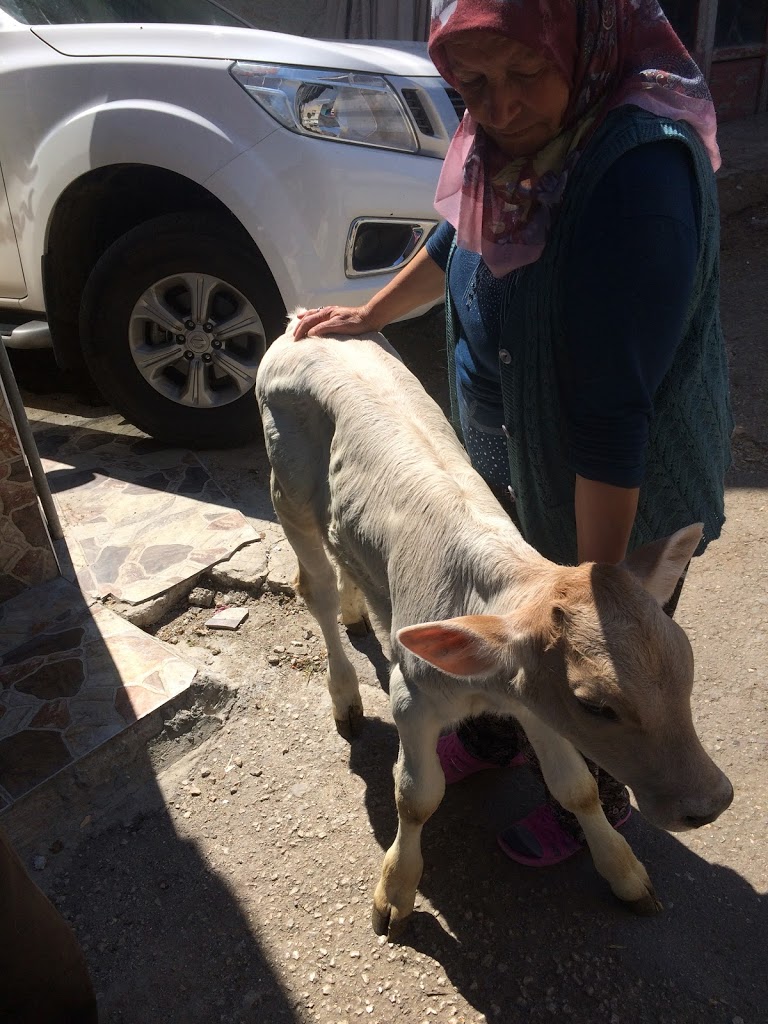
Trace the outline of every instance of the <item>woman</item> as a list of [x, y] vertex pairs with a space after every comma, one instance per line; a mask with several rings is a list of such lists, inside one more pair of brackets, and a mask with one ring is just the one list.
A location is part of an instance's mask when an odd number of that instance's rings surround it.
[[[445, 292], [452, 412], [474, 466], [507, 504], [527, 541], [549, 558], [565, 565], [585, 561], [620, 562], [630, 549], [700, 520], [706, 528], [699, 554], [721, 531], [730, 431], [727, 367], [718, 309], [719, 220], [713, 170], [719, 165], [714, 109], [705, 82], [654, 0], [434, 0], [429, 54], [445, 79], [461, 93], [467, 109], [444, 162], [435, 204], [444, 221], [414, 260], [364, 307], [310, 310], [301, 319], [295, 337], [376, 330]], [[518, 763], [533, 756], [511, 722], [482, 718], [464, 724], [437, 748], [448, 783], [492, 765]], [[500, 835], [502, 849], [516, 862], [539, 866], [557, 863], [579, 850], [584, 840], [574, 819], [550, 801]], [[607, 817], [618, 828], [629, 815], [626, 789], [594, 767]], [[667, 609], [672, 615], [683, 580]]]

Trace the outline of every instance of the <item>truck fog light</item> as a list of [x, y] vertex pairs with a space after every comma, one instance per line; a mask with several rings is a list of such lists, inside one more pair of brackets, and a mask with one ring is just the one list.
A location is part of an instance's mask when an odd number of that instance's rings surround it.
[[391, 218], [358, 218], [351, 225], [345, 252], [345, 272], [347, 277], [356, 277], [384, 273], [400, 269], [418, 252], [436, 225], [435, 221], [415, 221]]

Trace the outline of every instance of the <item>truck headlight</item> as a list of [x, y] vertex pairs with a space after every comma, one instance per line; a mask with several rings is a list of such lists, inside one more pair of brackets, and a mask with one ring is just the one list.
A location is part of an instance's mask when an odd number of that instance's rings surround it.
[[279, 122], [287, 128], [300, 134], [345, 142], [415, 153], [419, 147], [410, 120], [395, 91], [382, 76], [368, 73], [337, 71], [243, 62], [236, 62], [229, 71], [240, 86]]

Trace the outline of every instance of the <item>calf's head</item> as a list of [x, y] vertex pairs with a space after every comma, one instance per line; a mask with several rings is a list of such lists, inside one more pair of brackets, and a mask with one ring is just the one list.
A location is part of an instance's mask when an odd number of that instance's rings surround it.
[[633, 788], [640, 810], [654, 824], [670, 830], [683, 830], [709, 823], [728, 807], [733, 797], [732, 785], [703, 749], [693, 726], [690, 703], [694, 671], [692, 650], [684, 631], [663, 610], [702, 536], [698, 524], [638, 550], [619, 566], [586, 564], [576, 567], [547, 566], [525, 589], [522, 601], [519, 587], [500, 597], [491, 614], [462, 617], [400, 629], [397, 640], [407, 649], [447, 674], [472, 679], [483, 688], [502, 689], [510, 699], [521, 703], [615, 777]]

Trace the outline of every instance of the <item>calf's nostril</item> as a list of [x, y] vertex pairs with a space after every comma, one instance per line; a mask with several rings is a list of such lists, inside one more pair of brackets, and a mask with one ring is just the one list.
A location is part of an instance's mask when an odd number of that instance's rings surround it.
[[716, 796], [711, 795], [708, 799], [702, 799], [688, 802], [687, 805], [690, 813], [682, 815], [682, 821], [685, 827], [693, 829], [700, 828], [713, 822], [731, 805], [734, 797], [733, 785], [723, 774], [720, 779], [719, 791]]
[[708, 815], [688, 815], [684, 816], [683, 820], [687, 827], [692, 828], [699, 828], [716, 820], [720, 812], [717, 811]]

